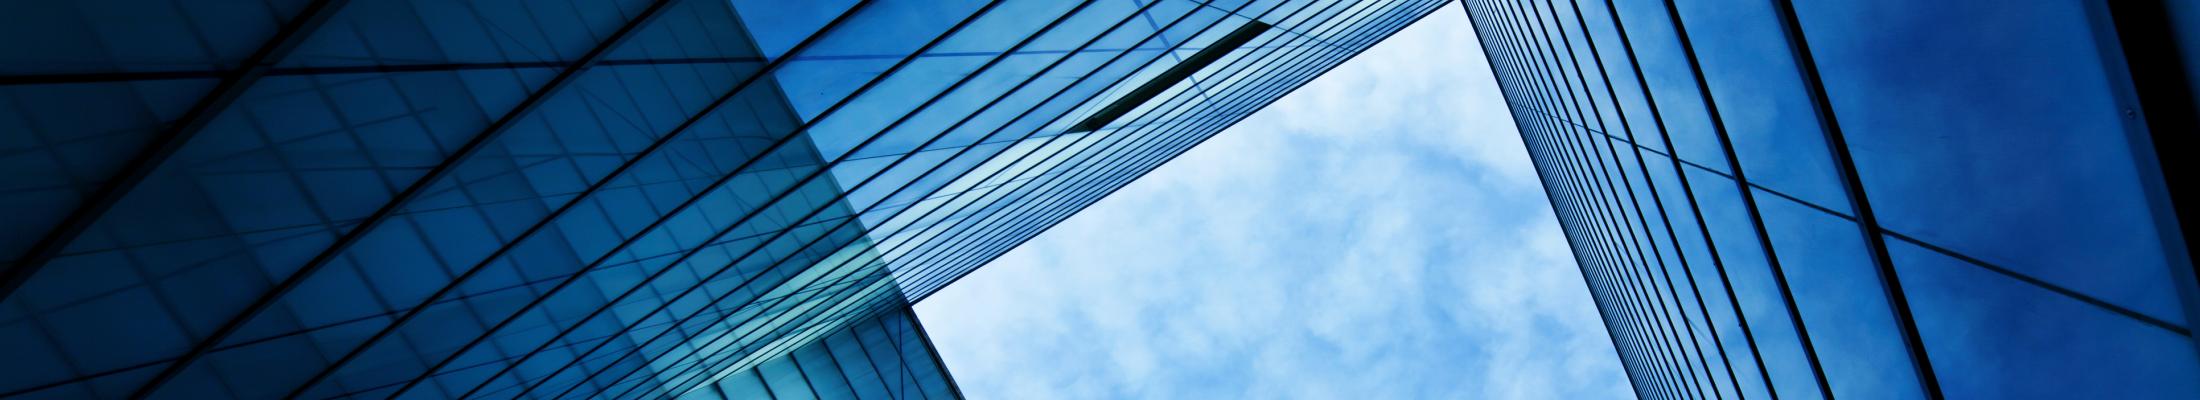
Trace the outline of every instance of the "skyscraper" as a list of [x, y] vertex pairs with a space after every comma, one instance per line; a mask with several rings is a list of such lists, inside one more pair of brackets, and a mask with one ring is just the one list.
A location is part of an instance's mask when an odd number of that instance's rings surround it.
[[2200, 398], [2200, 356], [2191, 334], [2200, 309], [2191, 253], [2193, 201], [2170, 190], [2183, 176], [2194, 128], [2193, 78], [2200, 71], [2200, 5], [2170, 1], [1894, 1], [1466, 0], [1469, 13], [1637, 393], [1647, 398]]
[[0, 343], [0, 398], [662, 398], [938, 398], [958, 396], [907, 306], [1444, 4], [1444, 0], [773, 1], [769, 0], [479, 1], [244, 0], [182, 3], [118, 0], [0, 3], [0, 202], [10, 210], [0, 233]]
[[[92, 0], [0, 2], [0, 301], [0, 398], [960, 398], [909, 306], [1428, 13], [1449, 0], [776, 1], [772, 0], [223, 0], [184, 2]], [[1463, 0], [1638, 395], [1655, 398], [2200, 398], [2200, 292], [2191, 255], [2192, 199], [2180, 195], [2200, 73], [2200, 4], [2157, 0], [1899, 1]]]

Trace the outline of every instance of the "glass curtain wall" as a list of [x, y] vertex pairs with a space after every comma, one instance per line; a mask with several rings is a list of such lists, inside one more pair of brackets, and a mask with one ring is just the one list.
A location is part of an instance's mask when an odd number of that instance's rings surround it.
[[[2194, 49], [2126, 14], [2136, 1], [1847, 1], [1469, 0], [1464, 2], [1637, 392], [1649, 398], [2200, 398], [2200, 357], [2190, 332], [2198, 306], [2184, 228], [2168, 188], [2176, 173], [2155, 157], [2186, 132], [2163, 129], [2192, 115], [2189, 90], [2139, 62], [2162, 50]], [[2187, 100], [2182, 104], [2140, 94], [2157, 86]]]
[[[658, 398], [734, 392], [751, 376], [775, 388], [789, 364], [814, 369], [817, 352], [847, 352], [846, 337], [906, 331], [908, 306], [1446, 3], [1442, 0], [779, 1], [775, 0], [463, 1], [231, 0], [187, 3], [117, 0], [0, 3], [0, 203], [9, 207], [0, 241], [0, 398]], [[867, 389], [827, 390], [810, 375], [811, 393], [831, 398], [878, 398]], [[914, 393], [955, 398], [933, 381]], [[894, 336], [904, 350], [928, 345]], [[925, 371], [907, 351], [898, 362]]]

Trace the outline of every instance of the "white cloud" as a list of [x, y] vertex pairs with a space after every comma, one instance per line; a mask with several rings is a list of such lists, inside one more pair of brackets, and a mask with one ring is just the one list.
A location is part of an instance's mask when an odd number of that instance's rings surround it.
[[1463, 15], [1448, 7], [930, 298], [917, 307], [961, 387], [973, 398], [1593, 398], [1629, 396], [1619, 365]]

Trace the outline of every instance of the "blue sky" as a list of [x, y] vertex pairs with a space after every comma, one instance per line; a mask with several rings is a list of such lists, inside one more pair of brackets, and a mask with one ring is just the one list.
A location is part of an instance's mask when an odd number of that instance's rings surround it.
[[917, 305], [917, 310], [965, 393], [976, 399], [1114, 398], [1616, 398], [1632, 394], [1463, 13], [1447, 7]]

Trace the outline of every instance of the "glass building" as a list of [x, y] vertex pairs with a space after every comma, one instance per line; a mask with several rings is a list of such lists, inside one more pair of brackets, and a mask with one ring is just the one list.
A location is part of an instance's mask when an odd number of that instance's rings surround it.
[[783, 398], [938, 399], [959, 397], [908, 306], [1430, 12], [1447, 0], [780, 1], [776, 0], [457, 1], [229, 0], [190, 1], [0, 1], [0, 208], [0, 300], [0, 398]]
[[2192, 197], [2174, 197], [2195, 129], [2192, 79], [2200, 68], [2200, 3], [2144, 0], [1914, 1], [1465, 0], [1474, 25], [1637, 393], [1646, 398], [2200, 398], [2200, 358], [2191, 333], [2200, 313], [2191, 252]]
[[[909, 306], [1450, 1], [1446, 0], [837, 0], [604, 0], [0, 1], [0, 208], [0, 398], [445, 398], [940, 399], [961, 397]], [[2200, 110], [2200, 4], [2162, 0], [1898, 1], [1463, 0], [1637, 394], [1653, 398], [2200, 398], [2200, 292], [2190, 251], [2191, 199], [2174, 195]]]
[[904, 308], [855, 322], [793, 351], [744, 370], [726, 370], [730, 375], [712, 378], [712, 383], [690, 393], [686, 398], [703, 399], [953, 399], [961, 397], [928, 342], [914, 315]]

